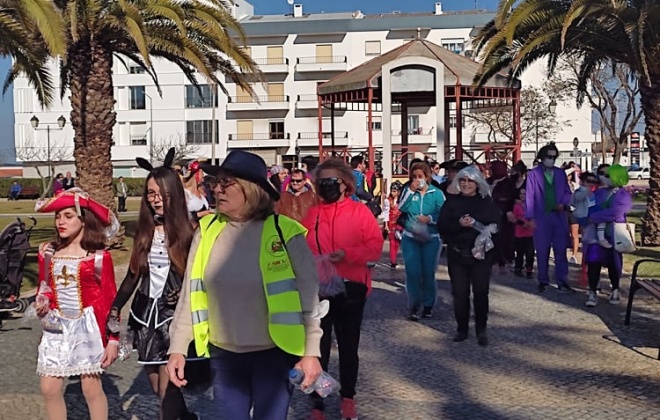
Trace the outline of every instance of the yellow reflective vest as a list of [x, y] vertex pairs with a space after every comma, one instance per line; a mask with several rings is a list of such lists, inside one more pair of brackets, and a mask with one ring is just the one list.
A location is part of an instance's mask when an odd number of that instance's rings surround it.
[[[268, 325], [270, 337], [277, 346], [287, 353], [299, 356], [304, 356], [306, 338], [300, 296], [296, 286], [295, 275], [286, 248], [286, 243], [293, 237], [307, 232], [305, 228], [295, 221], [284, 216], [272, 215], [265, 220], [262, 235], [259, 261], [268, 310]], [[204, 275], [209, 256], [215, 241], [228, 222], [220, 216], [208, 215], [201, 219], [199, 227], [202, 236], [196, 253], [191, 271], [190, 298], [193, 326], [194, 341], [197, 355], [201, 357], [209, 357], [209, 332], [208, 297], [204, 284]]]

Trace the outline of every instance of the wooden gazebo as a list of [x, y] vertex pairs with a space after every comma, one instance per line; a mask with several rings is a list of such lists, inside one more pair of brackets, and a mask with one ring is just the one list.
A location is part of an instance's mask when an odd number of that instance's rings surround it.
[[[505, 75], [497, 74], [482, 87], [472, 88], [472, 82], [480, 66], [477, 62], [423, 39], [416, 39], [375, 58], [320, 85], [318, 91], [319, 155], [321, 159], [338, 153], [338, 149], [325, 147], [322, 120], [324, 108], [330, 110], [331, 120], [330, 140], [334, 146], [334, 115], [336, 110], [366, 111], [368, 116], [368, 157], [370, 168], [374, 168], [375, 152], [373, 141], [372, 124], [373, 112], [383, 110], [382, 122], [383, 144], [382, 156], [383, 176], [388, 179], [392, 177], [393, 164], [391, 118], [393, 104], [401, 111], [401, 156], [406, 156], [409, 148], [408, 107], [436, 107], [435, 139], [438, 161], [447, 158], [453, 147], [455, 158], [476, 161], [480, 155], [485, 155], [487, 159], [516, 160], [520, 158], [521, 137], [520, 126], [520, 82], [516, 79], [511, 84]], [[487, 143], [465, 147], [463, 139], [463, 115], [465, 111], [477, 112], [481, 109], [510, 109], [513, 114], [515, 141], [510, 143]], [[451, 110], [456, 114], [456, 140], [450, 139], [449, 123]], [[407, 158], [399, 164], [407, 168]]]

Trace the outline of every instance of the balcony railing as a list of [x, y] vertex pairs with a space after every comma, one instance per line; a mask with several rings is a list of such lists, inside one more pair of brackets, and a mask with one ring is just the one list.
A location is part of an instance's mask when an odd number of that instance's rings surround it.
[[[301, 132], [297, 134], [299, 139], [318, 139], [318, 132]], [[344, 131], [335, 131], [335, 139], [344, 138], [348, 138], [348, 132]], [[332, 133], [330, 132], [322, 132], [322, 139], [332, 139]]]
[[[432, 133], [432, 128], [430, 129], [425, 129], [422, 127], [421, 127], [414, 129], [410, 129], [408, 130], [408, 134], [409, 136], [420, 135], [431, 135]], [[401, 130], [392, 130], [391, 133], [394, 136], [401, 136], [402, 132]]]
[[303, 95], [298, 95], [297, 97], [297, 101], [318, 101], [318, 96], [315, 94], [305, 94]]
[[244, 96], [234, 96], [228, 97], [228, 103], [257, 103], [257, 99], [259, 103], [282, 103], [286, 102], [288, 103], [290, 99], [288, 95], [271, 95], [257, 96], [256, 99], [251, 96], [246, 95]]
[[281, 57], [279, 58], [253, 58], [253, 61], [257, 64], [261, 66], [266, 65], [287, 65], [289, 64], [289, 60], [290, 59]]
[[290, 140], [290, 133], [234, 133], [232, 134], [228, 134], [228, 140], [230, 141], [263, 140]]
[[339, 63], [347, 63], [347, 56], [314, 56], [312, 57], [301, 57], [297, 58], [297, 64], [318, 64]]

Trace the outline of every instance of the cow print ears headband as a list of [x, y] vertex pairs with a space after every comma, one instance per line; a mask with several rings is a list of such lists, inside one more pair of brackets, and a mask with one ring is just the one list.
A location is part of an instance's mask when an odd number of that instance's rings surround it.
[[[175, 148], [170, 148], [167, 153], [163, 162], [162, 167], [171, 168], [175, 155]], [[153, 171], [155, 169], [151, 163], [147, 160], [143, 158], [137, 157], [136, 161], [139, 167], [149, 172]]]

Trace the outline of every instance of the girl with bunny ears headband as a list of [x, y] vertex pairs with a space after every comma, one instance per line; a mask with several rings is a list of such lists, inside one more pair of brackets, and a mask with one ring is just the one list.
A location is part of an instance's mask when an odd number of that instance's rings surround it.
[[144, 186], [129, 269], [112, 305], [109, 317], [116, 326], [122, 309], [134, 294], [128, 321], [128, 331], [132, 338], [133, 348], [137, 350], [139, 364], [143, 365], [153, 391], [161, 400], [160, 419], [195, 419], [196, 415], [189, 412], [180, 389], [173, 386], [166, 371], [167, 353], [169, 346], [169, 325], [178, 301], [193, 231], [188, 219], [184, 190], [177, 172], [171, 167], [174, 156], [174, 148], [168, 151], [162, 166], [154, 168], [146, 159], [136, 158], [138, 165], [149, 172]]

